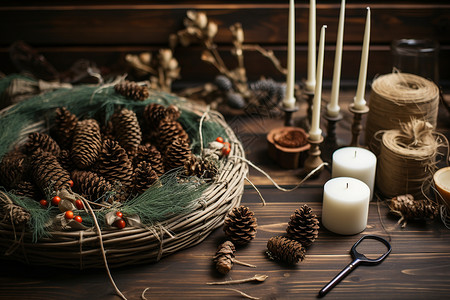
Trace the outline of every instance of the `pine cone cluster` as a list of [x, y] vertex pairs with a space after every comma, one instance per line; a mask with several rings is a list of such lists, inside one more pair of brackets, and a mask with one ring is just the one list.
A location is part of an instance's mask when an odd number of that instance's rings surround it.
[[232, 209], [225, 218], [224, 225], [223, 229], [226, 235], [230, 238], [232, 242], [238, 245], [243, 245], [248, 243], [256, 237], [257, 220], [254, 216], [254, 214], [249, 208], [244, 206], [240, 206]]
[[149, 94], [149, 90], [148, 90], [147, 86], [142, 86], [136, 83], [137, 82], [131, 82], [126, 80], [122, 82], [115, 85], [114, 88], [116, 92], [130, 99], [141, 101], [142, 101], [148, 98]]
[[219, 246], [217, 251], [213, 258], [213, 262], [215, 263], [216, 268], [219, 272], [223, 274], [227, 274], [231, 269], [233, 265], [234, 261], [235, 254], [235, 247], [233, 243], [229, 241], [227, 241], [219, 245]]
[[217, 165], [214, 161], [206, 159], [192, 155], [189, 160], [185, 162], [184, 168], [186, 176], [196, 176], [200, 178], [211, 178], [211, 179], [215, 178], [218, 173], [218, 169]]
[[273, 258], [280, 261], [290, 264], [295, 264], [304, 259], [306, 251], [304, 247], [299, 242], [281, 236], [277, 236], [269, 239], [267, 246], [269, 252], [268, 254]]
[[[43, 197], [50, 197], [55, 191], [71, 188], [69, 182], [73, 181], [73, 190], [91, 200], [125, 201], [130, 195], [135, 196], [144, 192], [162, 176], [165, 171], [184, 166], [192, 157], [188, 135], [177, 120], [180, 116], [180, 110], [174, 105], [166, 107], [159, 104], [149, 104], [144, 108], [143, 118], [140, 123], [135, 112], [125, 108], [119, 109], [108, 119], [102, 119], [102, 127], [96, 119], [79, 119], [66, 108], [57, 108], [55, 112], [55, 123], [50, 134], [34, 132], [30, 134], [23, 146], [6, 154], [0, 162], [0, 184], [18, 195], [32, 198], [39, 201]], [[116, 90], [123, 92], [132, 97], [144, 97], [139, 85], [128, 83], [120, 86], [116, 86]], [[195, 166], [196, 172], [208, 173], [212, 167], [206, 166]], [[143, 135], [154, 137], [151, 141], [143, 141]]]
[[305, 204], [299, 209], [297, 209], [291, 217], [286, 230], [288, 238], [295, 240], [299, 242], [305, 247], [310, 246], [315, 240], [318, 236], [319, 222], [316, 215], [312, 213], [312, 209]]

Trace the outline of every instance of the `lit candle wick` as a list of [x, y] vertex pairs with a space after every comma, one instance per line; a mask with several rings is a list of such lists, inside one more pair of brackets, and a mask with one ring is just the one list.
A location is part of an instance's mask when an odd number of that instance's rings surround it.
[[346, 189], [348, 189], [349, 184], [347, 182], [346, 185]]

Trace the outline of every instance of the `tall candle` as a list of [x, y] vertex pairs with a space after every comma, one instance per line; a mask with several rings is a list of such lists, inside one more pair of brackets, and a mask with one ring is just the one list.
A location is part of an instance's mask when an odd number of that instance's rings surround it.
[[365, 183], [357, 179], [346, 177], [340, 177], [331, 179], [325, 183], [324, 188], [322, 214], [322, 223], [324, 227], [333, 232], [338, 234], [347, 235], [357, 234], [365, 229], [367, 225], [370, 189]]
[[327, 115], [331, 117], [337, 117], [339, 114], [340, 108], [338, 104], [338, 100], [340, 87], [341, 65], [342, 57], [343, 37], [344, 31], [345, 7], [345, 0], [342, 0], [341, 4], [337, 36], [335, 57], [334, 66], [332, 85], [331, 96], [330, 102], [327, 106]]
[[324, 55], [325, 33], [326, 25], [323, 25], [321, 29], [318, 56], [317, 71], [316, 80], [317, 84], [316, 84], [313, 102], [313, 107], [311, 124], [311, 128], [309, 132], [309, 138], [314, 141], [320, 140], [322, 131], [320, 128], [320, 115], [321, 99], [322, 85], [323, 65]]
[[283, 103], [284, 107], [289, 108], [294, 108], [295, 106], [294, 88], [295, 76], [295, 9], [294, 0], [290, 0], [289, 13], [288, 41], [288, 68], [286, 88], [286, 94]]
[[370, 36], [370, 32], [371, 14], [370, 9], [371, 8], [367, 7], [367, 14], [365, 28], [364, 38], [363, 42], [361, 59], [360, 66], [360, 70], [356, 95], [354, 99], [354, 108], [360, 110], [364, 109], [366, 105], [366, 102], [364, 98], [366, 85], [367, 69], [369, 52]]
[[370, 200], [373, 196], [375, 178], [377, 158], [371, 151], [357, 147], [345, 147], [335, 151], [332, 156], [332, 178], [339, 177], [350, 177], [358, 179], [366, 183], [370, 190]]
[[314, 92], [316, 84], [316, 71], [315, 67], [316, 61], [316, 0], [310, 0], [309, 13], [309, 21], [308, 44], [308, 48], [307, 71], [307, 79], [305, 83], [305, 87], [306, 91], [310, 92]]

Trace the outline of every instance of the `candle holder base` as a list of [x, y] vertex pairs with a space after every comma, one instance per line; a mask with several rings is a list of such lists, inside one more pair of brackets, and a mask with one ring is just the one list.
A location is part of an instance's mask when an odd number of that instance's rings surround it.
[[361, 122], [362, 118], [362, 114], [363, 115], [369, 112], [369, 107], [365, 105], [363, 109], [357, 109], [355, 108], [353, 103], [349, 105], [349, 111], [353, 113], [354, 117], [352, 127], [352, 140], [349, 146], [356, 147], [360, 147], [359, 140], [359, 135], [363, 128]]
[[288, 127], [292, 127], [294, 126], [293, 113], [297, 112], [299, 110], [298, 106], [294, 106], [293, 108], [288, 108], [283, 105], [281, 108], [284, 112], [285, 113], [284, 118], [284, 126]]
[[312, 117], [312, 107], [314, 96], [314, 92], [306, 91], [308, 90], [303, 90], [301, 96], [301, 98], [305, 100], [306, 101], [308, 106], [307, 109], [307, 115], [303, 118], [302, 119], [300, 123], [300, 127], [304, 129], [305, 131], [309, 131]]
[[342, 120], [344, 116], [340, 113], [335, 117], [331, 117], [326, 114], [325, 113], [323, 117], [328, 121], [327, 131], [327, 135], [325, 139], [324, 138], [323, 149], [323, 154], [327, 161], [331, 161], [331, 157], [333, 152], [339, 148], [339, 145], [336, 134], [336, 123]]
[[[319, 145], [324, 141], [323, 137], [319, 137], [321, 138], [317, 141], [312, 141], [309, 137], [308, 140], [309, 144], [310, 143], [311, 147], [308, 152], [308, 156], [304, 163], [304, 170], [307, 174], [308, 173], [320, 166], [323, 162], [324, 161], [320, 158], [321, 153]], [[323, 165], [313, 176], [313, 177], [317, 177], [321, 172], [323, 169]]]

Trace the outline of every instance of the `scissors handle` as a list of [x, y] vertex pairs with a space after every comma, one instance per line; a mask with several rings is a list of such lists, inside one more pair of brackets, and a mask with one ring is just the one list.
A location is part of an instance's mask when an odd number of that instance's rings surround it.
[[361, 263], [360, 259], [356, 258], [350, 263], [338, 274], [327, 284], [319, 291], [319, 297], [323, 297], [324, 296], [334, 287], [349, 274]]

